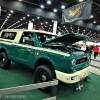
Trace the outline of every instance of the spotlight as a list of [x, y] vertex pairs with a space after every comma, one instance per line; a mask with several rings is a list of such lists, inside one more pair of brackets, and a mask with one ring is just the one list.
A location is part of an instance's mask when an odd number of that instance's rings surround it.
[[61, 9], [65, 9], [65, 5], [63, 5], [62, 4]]
[[11, 14], [7, 14], [10, 16], [11, 16]]
[[12, 13], [15, 11], [11, 10], [9, 11]]
[[28, 17], [31, 15], [27, 14]]
[[96, 23], [96, 21], [92, 22], [95, 23]]
[[55, 12], [57, 12], [57, 9], [52, 10]]
[[40, 19], [40, 17], [37, 17], [37, 19]]
[[22, 18], [25, 19], [25, 17]]
[[34, 21], [34, 19], [31, 20]]
[[21, 1], [23, 0], [19, 0], [17, 1]]
[[44, 8], [44, 5], [39, 6], [42, 8]]
[[43, 25], [43, 23], [40, 24]]
[[49, 0], [47, 2], [47, 4], [51, 4], [51, 1]]
[[79, 2], [82, 2], [84, 0], [79, 0]]
[[90, 18], [93, 18], [95, 16], [91, 15]]

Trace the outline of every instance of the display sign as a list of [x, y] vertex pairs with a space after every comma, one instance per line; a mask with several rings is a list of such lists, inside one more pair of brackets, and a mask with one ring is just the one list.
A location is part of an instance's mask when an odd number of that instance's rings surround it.
[[87, 0], [89, 1], [84, 2], [69, 8], [62, 11], [62, 24], [66, 23], [67, 21], [68, 23], [78, 20], [82, 19], [80, 20], [89, 19], [90, 18], [92, 10], [92, 2], [94, 1], [91, 0]]

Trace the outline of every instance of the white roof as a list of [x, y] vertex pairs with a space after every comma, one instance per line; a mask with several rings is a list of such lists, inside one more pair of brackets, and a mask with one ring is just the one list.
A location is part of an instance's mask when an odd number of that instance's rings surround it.
[[48, 34], [53, 35], [58, 35], [50, 32], [38, 30], [31, 30], [19, 29], [5, 29], [1, 31], [9, 31], [7, 32], [11, 31], [9, 32], [19, 31], [23, 31], [21, 32], [25, 31], [30, 32], [28, 31], [32, 32], [35, 32]]

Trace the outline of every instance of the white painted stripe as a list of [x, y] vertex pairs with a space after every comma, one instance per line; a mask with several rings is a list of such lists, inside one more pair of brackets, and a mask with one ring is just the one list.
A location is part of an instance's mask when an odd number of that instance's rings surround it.
[[43, 51], [50, 52], [58, 54], [65, 56], [69, 56], [71, 55], [60, 51], [54, 50], [52, 50], [48, 48], [36, 47], [30, 45], [26, 45], [14, 43], [14, 45], [21, 46], [22, 47], [26, 47], [32, 49]]
[[2, 41], [0, 41], [2, 43], [9, 45], [14, 45], [28, 48], [37, 50], [49, 52], [61, 55], [65, 56], [69, 56], [71, 55], [60, 51], [54, 50], [52, 50], [48, 48], [36, 47], [30, 45], [22, 44], [13, 43]]

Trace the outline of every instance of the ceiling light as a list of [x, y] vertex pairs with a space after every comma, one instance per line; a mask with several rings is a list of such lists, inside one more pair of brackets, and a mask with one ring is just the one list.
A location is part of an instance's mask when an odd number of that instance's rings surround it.
[[62, 4], [61, 9], [65, 9], [65, 5], [63, 5]]
[[96, 23], [96, 21], [92, 22], [95, 23]]
[[43, 25], [43, 23], [40, 24]]
[[46, 24], [48, 23], [47, 21]]
[[15, 11], [11, 10], [9, 11], [12, 13]]
[[40, 17], [37, 17], [37, 19], [40, 19]]
[[79, 0], [79, 2], [82, 2], [84, 0]]
[[9, 16], [6, 17], [9, 18]]
[[23, 0], [19, 0], [17, 1], [21, 1]]
[[47, 4], [51, 4], [51, 1], [49, 0], [47, 2]]
[[31, 15], [27, 14], [28, 17]]
[[91, 15], [90, 18], [93, 18], [95, 16]]
[[39, 6], [42, 8], [44, 8], [44, 5]]
[[55, 12], [57, 12], [57, 9], [52, 10]]
[[21, 21], [23, 20], [21, 19], [20, 19]]
[[34, 19], [31, 20], [34, 21]]
[[25, 19], [25, 17], [22, 18]]
[[11, 16], [11, 14], [7, 14], [10, 16]]

